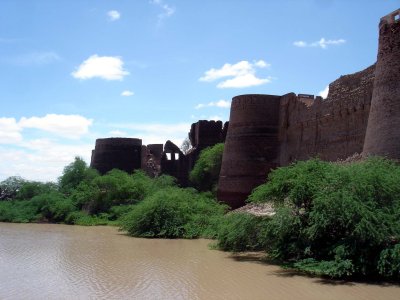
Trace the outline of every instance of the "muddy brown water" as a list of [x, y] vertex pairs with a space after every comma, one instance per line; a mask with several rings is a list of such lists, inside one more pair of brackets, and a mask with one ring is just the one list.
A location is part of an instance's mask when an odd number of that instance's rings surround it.
[[329, 281], [307, 277], [283, 270], [277, 266], [261, 263], [246, 256], [239, 259], [231, 254], [209, 249], [209, 240], [156, 240], [131, 238], [120, 233], [113, 227], [88, 227], [42, 224], [10, 224], [0, 223], [0, 299], [237, 299], [358, 299], [400, 299], [400, 287], [395, 285]]

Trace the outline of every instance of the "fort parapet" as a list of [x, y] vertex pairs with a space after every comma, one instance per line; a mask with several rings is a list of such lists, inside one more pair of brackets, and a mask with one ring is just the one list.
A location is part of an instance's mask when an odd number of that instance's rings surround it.
[[257, 95], [245, 95], [233, 98], [230, 119], [230, 124], [227, 134], [218, 189], [218, 199], [234, 208], [244, 205], [247, 197], [256, 186], [265, 181], [270, 170], [278, 166], [285, 166], [297, 160], [304, 160], [317, 156], [323, 160], [332, 161], [349, 157], [356, 153], [367, 155], [379, 155], [400, 160], [400, 9], [381, 19], [379, 27], [379, 49], [377, 63], [362, 71], [350, 75], [342, 76], [330, 85], [327, 100], [309, 95], [291, 93], [281, 96]]

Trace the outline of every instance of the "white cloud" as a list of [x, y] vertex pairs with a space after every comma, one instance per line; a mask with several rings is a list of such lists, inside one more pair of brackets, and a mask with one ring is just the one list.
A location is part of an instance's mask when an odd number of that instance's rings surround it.
[[189, 123], [165, 124], [157, 123], [130, 123], [126, 124], [111, 124], [110, 126], [114, 128], [113, 131], [120, 130], [126, 133], [127, 132], [129, 137], [138, 138], [142, 139], [143, 145], [156, 143], [160, 144], [164, 144], [167, 140], [171, 140], [173, 142], [178, 146], [180, 146], [184, 139], [189, 133], [191, 124]]
[[229, 108], [231, 105], [231, 101], [224, 100], [220, 100], [216, 102], [210, 102], [206, 104], [200, 104], [196, 105], [195, 109], [200, 109], [206, 107], [212, 107]]
[[20, 127], [14, 118], [0, 118], [0, 144], [12, 144], [18, 142], [22, 140], [21, 129]]
[[128, 96], [133, 96], [134, 94], [135, 93], [129, 90], [126, 90], [122, 92], [121, 95], [121, 96], [130, 97]]
[[307, 47], [307, 43], [303, 41], [295, 41], [293, 44], [294, 46], [299, 47]]
[[329, 91], [329, 85], [325, 87], [325, 89], [319, 92], [319, 96], [320, 96], [325, 99], [327, 98]]
[[[93, 120], [77, 115], [65, 115], [49, 114], [43, 117], [22, 117], [19, 121], [14, 118], [0, 118], [0, 162], [0, 181], [10, 176], [19, 175], [29, 180], [48, 181], [55, 181], [62, 173], [63, 168], [68, 164], [72, 162], [75, 156], [82, 156], [86, 161], [90, 161], [91, 150], [94, 146], [94, 141], [87, 143], [77, 140], [87, 134]], [[34, 138], [38, 133], [43, 136], [47, 132], [53, 134], [52, 139], [46, 138]], [[66, 138], [75, 139], [72, 145]], [[36, 132], [27, 129], [35, 129], [40, 131]], [[88, 140], [89, 135], [86, 135], [84, 140]]]
[[299, 47], [319, 47], [323, 49], [325, 49], [329, 46], [327, 45], [340, 45], [345, 43], [347, 41], [343, 39], [331, 40], [326, 40], [325, 38], [321, 38], [319, 41], [308, 43], [304, 41], [295, 41], [293, 44], [294, 46]]
[[217, 88], [241, 88], [261, 85], [267, 83], [271, 82], [271, 77], [265, 78], [258, 78], [255, 73], [257, 68], [266, 68], [271, 65], [262, 60], [251, 63], [247, 61], [241, 61], [235, 64], [225, 63], [221, 68], [217, 69], [213, 68], [205, 72], [204, 76], [199, 79], [201, 81], [210, 82], [224, 78], [233, 77], [217, 84]]
[[222, 117], [217, 115], [213, 115], [215, 116], [210, 116], [208, 119], [210, 120], [217, 121], [221, 120], [222, 122]]
[[127, 135], [129, 134], [124, 131], [117, 130], [113, 130], [109, 132], [109, 134], [115, 137], [124, 137], [129, 136]]
[[220, 88], [242, 88], [261, 85], [263, 84], [270, 83], [271, 81], [271, 77], [265, 78], [264, 79], [258, 78], [253, 74], [244, 74], [225, 81], [218, 84], [217, 87]]
[[163, 21], [163, 20], [172, 16], [175, 12], [175, 8], [172, 7], [167, 4], [162, 0], [150, 0], [150, 4], [152, 4], [158, 6], [162, 11], [158, 16], [158, 20], [159, 26]]
[[124, 76], [129, 75], [129, 72], [123, 69], [123, 65], [124, 63], [120, 57], [104, 56], [99, 56], [96, 54], [91, 56], [80, 65], [76, 71], [71, 74], [74, 78], [83, 79], [89, 79], [97, 77], [107, 80], [122, 80]]
[[56, 181], [58, 177], [62, 175], [63, 168], [74, 160], [74, 156], [79, 156], [85, 159], [86, 162], [90, 161], [90, 157], [93, 144], [88, 144], [70, 145], [58, 143], [47, 139], [39, 139], [21, 143], [18, 148], [0, 147], [0, 160], [3, 164], [0, 164], [0, 181], [10, 176], [18, 175], [28, 180], [45, 181]]
[[121, 15], [120, 12], [119, 12], [115, 10], [110, 10], [112, 11], [108, 11], [107, 14], [108, 17], [110, 21], [115, 21], [119, 19], [120, 19]]
[[28, 118], [22, 117], [18, 124], [22, 128], [31, 128], [43, 130], [60, 136], [73, 139], [77, 139], [88, 132], [88, 128], [92, 125], [93, 120], [83, 117], [79, 115], [66, 115], [48, 114], [43, 117], [32, 117]]

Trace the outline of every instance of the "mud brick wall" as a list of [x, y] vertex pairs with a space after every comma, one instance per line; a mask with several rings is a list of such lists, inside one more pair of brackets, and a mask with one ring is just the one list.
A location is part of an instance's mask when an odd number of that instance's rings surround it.
[[161, 158], [161, 173], [173, 176], [173, 177], [177, 178], [179, 184], [184, 187], [188, 185], [188, 165], [186, 156], [182, 152], [175, 144], [168, 140], [164, 146], [164, 151]]
[[223, 202], [227, 203], [233, 208], [242, 206], [246, 198], [253, 188], [262, 183], [265, 182], [266, 176], [270, 169], [278, 166], [279, 150], [279, 139], [278, 141], [279, 127], [280, 96], [262, 95], [241, 95], [233, 98], [231, 107], [229, 127], [227, 133], [220, 176], [218, 186], [218, 199]]
[[125, 138], [107, 138], [96, 140], [95, 148], [92, 152], [91, 167], [98, 170], [102, 175], [115, 168], [131, 173], [135, 170], [141, 168], [141, 155], [142, 141], [141, 139]]
[[373, 88], [375, 64], [362, 71], [341, 77], [329, 85], [329, 94], [326, 100], [318, 96], [311, 105], [307, 105], [294, 94], [284, 95], [281, 100], [280, 115], [280, 165], [284, 166], [296, 160], [303, 160], [317, 156], [324, 160], [333, 161], [349, 157], [355, 153], [362, 153], [369, 114]]
[[375, 74], [376, 78], [374, 84], [370, 114], [363, 155], [376, 155], [385, 156], [395, 159], [400, 159], [400, 22], [399, 18], [400, 14], [400, 9], [382, 18], [379, 27], [379, 43], [376, 68]]

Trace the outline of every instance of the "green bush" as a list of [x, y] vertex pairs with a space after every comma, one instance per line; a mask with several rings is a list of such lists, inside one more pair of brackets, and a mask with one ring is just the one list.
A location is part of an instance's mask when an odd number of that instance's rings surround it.
[[246, 213], [232, 213], [225, 216], [221, 221], [218, 231], [217, 237], [218, 241], [217, 246], [221, 249], [227, 251], [232, 251], [236, 252], [245, 251], [261, 250], [265, 249], [265, 229], [269, 220], [267, 217], [259, 217]]
[[324, 162], [316, 159], [305, 162], [299, 162], [288, 167], [277, 169], [270, 173], [268, 182], [256, 188], [250, 197], [250, 201], [272, 201], [277, 211], [267, 226], [267, 250], [273, 257], [284, 260], [295, 260], [297, 268], [310, 272], [337, 277], [352, 275], [375, 275], [392, 276], [393, 271], [388, 267], [391, 261], [396, 261], [396, 250], [389, 250], [393, 241], [400, 241], [400, 167], [391, 161], [378, 158], [372, 158], [363, 162], [343, 165]]
[[9, 222], [22, 223], [35, 222], [41, 219], [42, 217], [40, 213], [40, 208], [35, 205], [30, 201], [0, 201], [0, 222]]
[[82, 211], [74, 211], [70, 213], [66, 217], [65, 221], [67, 224], [71, 224], [85, 226], [90, 226], [107, 225], [110, 223], [106, 214], [94, 215], [90, 215]]
[[57, 191], [57, 185], [53, 183], [46, 183], [31, 181], [25, 181], [21, 186], [18, 191], [16, 195], [16, 199], [25, 200], [29, 200], [38, 195], [46, 193], [55, 192]]
[[43, 219], [52, 222], [63, 222], [69, 213], [76, 210], [76, 207], [71, 200], [67, 198], [62, 194], [58, 192], [50, 192], [33, 197], [31, 201], [32, 205], [36, 207], [39, 211]]
[[182, 189], [171, 187], [156, 192], [147, 197], [141, 202], [136, 205], [131, 211], [124, 215], [121, 221], [121, 229], [127, 231], [131, 236], [146, 237], [171, 238], [192, 238], [202, 236], [203, 233], [211, 234], [210, 229], [214, 223], [212, 221], [215, 217], [223, 215], [225, 207], [219, 204], [212, 199], [191, 189]]
[[212, 147], [209, 147], [201, 151], [200, 155], [195, 164], [193, 169], [190, 173], [189, 177], [194, 186], [201, 191], [215, 191], [218, 180], [221, 167], [223, 150], [224, 150], [224, 144], [220, 143], [222, 144], [217, 144]]
[[79, 157], [75, 157], [75, 160], [64, 168], [63, 174], [58, 181], [60, 190], [66, 194], [70, 194], [80, 183], [84, 181], [89, 182], [95, 178], [99, 176], [99, 173], [95, 170], [88, 167], [86, 163], [83, 159]]

